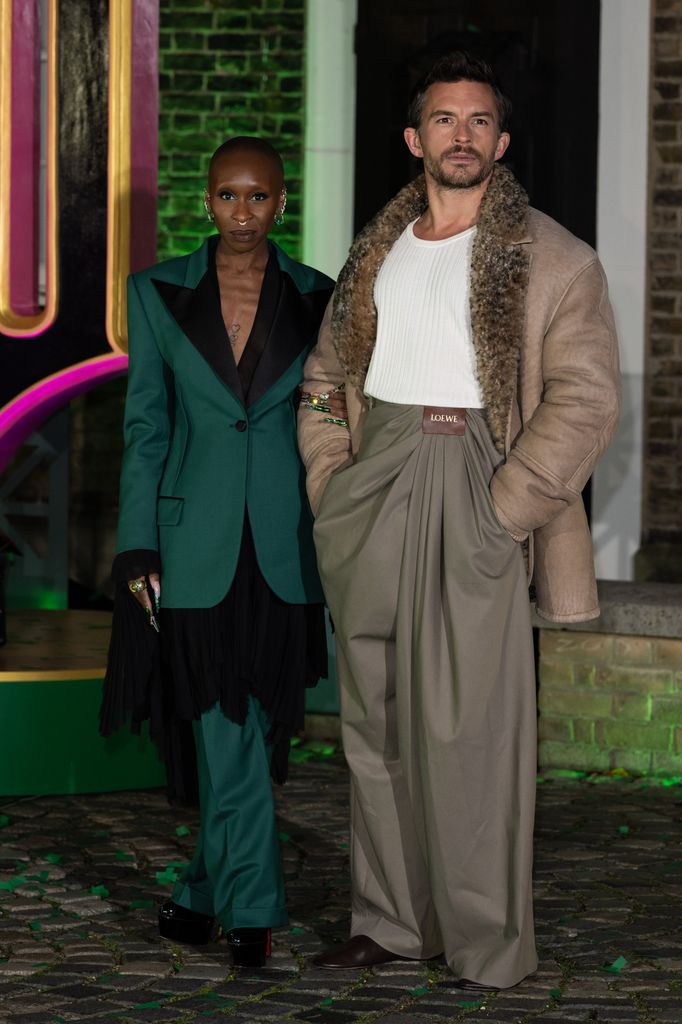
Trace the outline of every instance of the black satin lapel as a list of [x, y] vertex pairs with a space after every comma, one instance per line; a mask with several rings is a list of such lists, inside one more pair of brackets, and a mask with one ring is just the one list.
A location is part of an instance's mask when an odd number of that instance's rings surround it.
[[194, 289], [154, 279], [152, 281], [165, 305], [183, 332], [222, 381], [231, 389], [242, 403], [244, 399], [241, 384], [221, 313], [220, 302], [209, 264], [209, 269]]
[[331, 293], [327, 290], [301, 294], [287, 272], [281, 272], [280, 300], [271, 327], [267, 344], [253, 375], [247, 403], [252, 406], [282, 375], [296, 358], [315, 338]]

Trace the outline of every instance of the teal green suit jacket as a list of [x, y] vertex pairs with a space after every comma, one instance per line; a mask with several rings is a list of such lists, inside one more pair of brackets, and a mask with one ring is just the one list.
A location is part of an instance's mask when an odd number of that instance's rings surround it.
[[159, 552], [164, 607], [210, 607], [220, 602], [231, 586], [237, 563], [247, 508], [259, 566], [270, 588], [287, 603], [306, 603], [323, 601], [312, 540], [312, 517], [305, 493], [304, 472], [296, 442], [296, 389], [301, 382], [303, 364], [313, 344], [334, 282], [320, 273], [293, 260], [275, 246], [281, 286], [265, 347], [255, 370], [246, 405], [242, 396], [237, 369], [209, 282], [208, 265], [209, 240], [188, 256], [170, 260], [131, 276], [128, 283], [129, 373], [124, 429], [125, 448], [121, 479], [117, 561], [132, 551]]

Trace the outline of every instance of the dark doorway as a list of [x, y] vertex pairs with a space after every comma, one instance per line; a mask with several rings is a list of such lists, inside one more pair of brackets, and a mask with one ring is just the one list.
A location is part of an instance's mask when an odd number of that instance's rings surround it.
[[358, 85], [356, 156], [356, 229], [360, 229], [392, 195], [419, 171], [419, 164], [411, 158], [402, 138], [407, 102], [412, 86], [438, 55], [454, 49], [467, 49], [485, 57], [493, 64], [514, 107], [511, 127], [512, 143], [505, 160], [526, 188], [532, 204], [553, 217], [588, 243], [595, 244], [600, 1], [592, 0], [468, 0], [359, 0], [357, 35]]

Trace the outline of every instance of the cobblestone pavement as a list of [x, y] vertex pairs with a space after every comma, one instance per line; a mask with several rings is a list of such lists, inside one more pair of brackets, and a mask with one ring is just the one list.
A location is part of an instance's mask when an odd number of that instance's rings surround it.
[[537, 974], [517, 988], [481, 999], [458, 991], [443, 961], [389, 964], [373, 970], [335, 973], [310, 967], [307, 957], [327, 944], [347, 938], [349, 900], [346, 768], [337, 756], [292, 765], [292, 778], [279, 796], [280, 826], [291, 916], [290, 927], [275, 932], [273, 956], [267, 970], [243, 973], [231, 970], [224, 943], [192, 948], [161, 940], [156, 930], [156, 908], [192, 851], [197, 829], [196, 814], [168, 806], [161, 791], [39, 798], [0, 803], [0, 1024], [107, 1021], [230, 1024], [265, 1022], [428, 1024], [445, 1021], [499, 1024], [578, 1022], [682, 1023], [682, 814], [682, 787], [621, 780], [553, 778], [540, 784], [536, 837], [536, 915], [541, 964]]

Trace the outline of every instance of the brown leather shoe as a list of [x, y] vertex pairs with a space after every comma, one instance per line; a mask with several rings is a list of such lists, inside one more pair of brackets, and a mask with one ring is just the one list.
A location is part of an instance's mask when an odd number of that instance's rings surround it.
[[317, 966], [332, 969], [353, 969], [370, 967], [392, 961], [410, 959], [388, 951], [366, 935], [356, 935], [342, 945], [319, 954], [311, 958], [311, 963]]
[[478, 992], [482, 994], [493, 993], [500, 991], [499, 987], [490, 986], [463, 978], [462, 978], [457, 980], [454, 984], [456, 988], [468, 991]]

